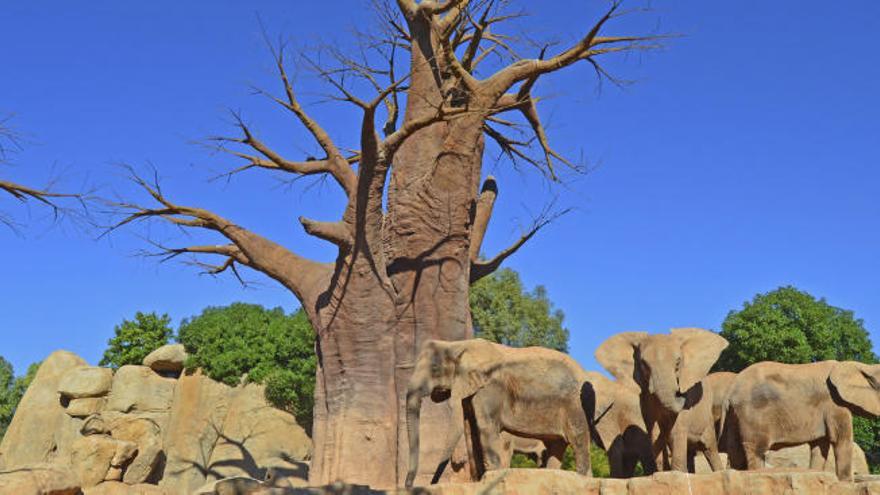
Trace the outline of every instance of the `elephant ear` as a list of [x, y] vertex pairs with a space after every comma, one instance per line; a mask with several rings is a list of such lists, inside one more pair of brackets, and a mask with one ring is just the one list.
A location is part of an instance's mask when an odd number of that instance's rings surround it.
[[713, 364], [717, 361], [721, 353], [728, 345], [728, 341], [716, 333], [707, 330], [696, 328], [677, 328], [671, 330], [671, 334], [680, 341], [681, 349], [681, 360], [679, 372], [679, 391], [683, 394], [706, 377]]
[[455, 361], [455, 376], [452, 387], [452, 396], [460, 400], [467, 398], [475, 394], [490, 381], [492, 372], [496, 370], [503, 359], [502, 353], [498, 350], [497, 345], [483, 339], [471, 339], [466, 341], [457, 342], [450, 349], [450, 358]]
[[841, 399], [875, 416], [880, 416], [880, 369], [880, 365], [871, 365], [850, 361], [839, 363], [832, 369], [829, 380], [836, 390]]
[[647, 332], [624, 332], [615, 335], [604, 341], [595, 351], [595, 357], [600, 364], [619, 381], [625, 384], [637, 386], [636, 373], [635, 353], [641, 341], [647, 337]]

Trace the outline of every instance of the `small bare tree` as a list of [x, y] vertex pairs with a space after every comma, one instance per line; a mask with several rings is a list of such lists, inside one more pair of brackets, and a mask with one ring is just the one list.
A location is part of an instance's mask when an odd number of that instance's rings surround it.
[[[319, 264], [212, 211], [179, 203], [167, 197], [156, 182], [133, 174], [134, 181], [152, 198], [150, 202], [121, 201], [113, 203], [124, 215], [112, 228], [142, 220], [157, 219], [185, 229], [201, 229], [219, 234], [227, 243], [163, 249], [165, 255], [217, 255], [221, 261], [208, 269], [215, 274], [245, 266], [270, 276], [297, 296], [317, 333], [318, 366], [313, 430], [314, 450], [310, 474], [312, 484], [324, 484], [338, 479], [378, 487], [397, 486], [405, 478], [407, 441], [404, 417], [406, 384], [418, 349], [426, 339], [458, 340], [473, 337], [467, 298], [470, 284], [496, 269], [547, 223], [542, 217], [514, 244], [486, 261], [478, 257], [497, 194], [497, 185], [491, 177], [480, 186], [486, 136], [510, 158], [533, 165], [555, 181], [557, 165], [574, 166], [551, 148], [532, 90], [542, 76], [582, 62], [595, 68], [600, 77], [608, 76], [598, 61], [604, 55], [649, 47], [651, 37], [603, 36], [605, 26], [621, 13], [615, 1], [578, 41], [563, 49], [535, 47], [536, 58], [520, 58], [513, 38], [502, 33], [500, 26], [521, 16], [504, 0], [398, 0], [394, 3], [373, 0], [383, 24], [379, 34], [363, 35], [364, 53], [372, 49], [378, 56], [350, 57], [333, 50], [334, 64], [311, 63], [339, 99], [361, 109], [359, 150], [350, 152], [339, 146], [320, 123], [306, 111], [288, 74], [283, 45], [272, 48], [283, 95], [264, 93], [302, 125], [320, 147], [324, 156], [298, 161], [288, 159], [267, 144], [241, 118], [237, 119], [238, 136], [215, 139], [217, 146], [244, 161], [231, 175], [247, 170], [277, 171], [296, 177], [314, 175], [330, 177], [346, 195], [347, 203], [338, 221], [299, 219], [306, 232], [335, 246], [336, 262]], [[442, 404], [425, 404], [421, 423], [432, 432], [423, 436], [421, 481], [428, 481], [445, 458], [450, 408]], [[350, 84], [353, 75], [376, 90], [372, 97], [364, 100]], [[522, 138], [511, 130], [519, 124], [533, 136]]]

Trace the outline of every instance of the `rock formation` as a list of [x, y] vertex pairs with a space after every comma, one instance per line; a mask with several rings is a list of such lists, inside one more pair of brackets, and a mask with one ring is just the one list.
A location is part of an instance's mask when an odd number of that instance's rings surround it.
[[268, 472], [282, 486], [301, 486], [307, 478], [311, 441], [292, 415], [271, 406], [265, 400], [263, 387], [252, 383], [230, 388], [199, 373], [182, 374], [185, 353], [179, 344], [162, 347], [145, 358], [143, 366], [123, 366], [117, 370], [88, 366], [82, 358], [61, 350], [46, 358], [23, 398], [0, 448], [0, 493], [36, 493], [79, 494], [81, 489], [87, 494], [187, 494], [206, 484], [227, 478], [265, 479]]

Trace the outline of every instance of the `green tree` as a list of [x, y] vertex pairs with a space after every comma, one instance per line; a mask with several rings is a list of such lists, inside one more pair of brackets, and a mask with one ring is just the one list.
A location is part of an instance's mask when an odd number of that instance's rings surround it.
[[[772, 291], [757, 295], [737, 311], [731, 311], [723, 322], [720, 334], [728, 340], [730, 345], [721, 355], [715, 369], [719, 371], [731, 371], [738, 372], [753, 363], [769, 360], [786, 363], [806, 363], [827, 360], [849, 360], [870, 363], [878, 363], [871, 340], [862, 320], [855, 318], [853, 312], [829, 305], [824, 298], [818, 299], [791, 286], [784, 286]], [[866, 418], [856, 417], [853, 422], [855, 440], [865, 452], [873, 473], [880, 467], [880, 421]]]
[[22, 397], [33, 379], [40, 365], [39, 361], [30, 365], [25, 375], [16, 378], [13, 374], [13, 368], [11, 364], [0, 356], [0, 439], [1, 441], [15, 413], [17, 407]]
[[569, 332], [563, 325], [564, 315], [562, 311], [553, 307], [544, 287], [539, 285], [531, 292], [525, 290], [517, 272], [511, 269], [505, 268], [485, 277], [472, 286], [469, 297], [475, 336], [514, 347], [541, 346], [567, 352]]
[[200, 368], [211, 378], [233, 386], [245, 381], [266, 384], [266, 399], [275, 406], [294, 414], [299, 424], [307, 431], [311, 430], [316, 361], [314, 349], [315, 334], [303, 310], [287, 316], [281, 308], [267, 309], [255, 304], [235, 303], [229, 306], [206, 308], [200, 315], [183, 321], [180, 326], [178, 340], [183, 343], [189, 356], [185, 365], [187, 369]]
[[173, 331], [170, 326], [171, 318], [166, 314], [159, 316], [155, 312], [147, 313], [137, 312], [133, 321], [125, 320], [114, 328], [115, 336], [108, 340], [108, 345], [99, 364], [117, 369], [122, 366], [131, 364], [140, 365], [145, 357], [151, 352], [161, 346], [167, 344], [173, 335]]

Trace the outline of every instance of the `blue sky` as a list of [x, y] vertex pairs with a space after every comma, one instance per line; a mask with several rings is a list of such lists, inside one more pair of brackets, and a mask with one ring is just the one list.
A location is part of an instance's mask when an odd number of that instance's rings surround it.
[[[567, 317], [573, 355], [588, 368], [597, 368], [591, 353], [608, 335], [625, 330], [663, 331], [677, 325], [717, 329], [727, 312], [758, 293], [789, 283], [855, 312], [880, 343], [880, 151], [880, 68], [876, 57], [880, 2], [853, 0], [844, 7], [834, 2], [653, 0], [652, 11], [613, 25], [611, 32], [657, 31], [682, 34], [663, 50], [611, 63], [618, 74], [638, 82], [622, 91], [606, 84], [600, 93], [587, 66], [545, 80], [536, 92], [547, 97], [543, 110], [558, 150], [599, 163], [596, 171], [554, 191], [531, 173], [520, 174], [487, 159], [485, 170], [498, 176], [501, 191], [485, 248], [489, 254], [509, 244], [553, 195], [576, 211], [554, 223], [509, 261], [529, 286], [542, 283]], [[323, 41], [350, 47], [350, 28], [370, 22], [362, 1], [308, 2], [253, 1], [133, 2], [7, 2], [0, 17], [1, 66], [0, 113], [15, 113], [12, 123], [27, 139], [3, 177], [37, 185], [59, 174], [65, 187], [95, 184], [104, 192], [129, 190], [114, 163], [152, 164], [161, 171], [167, 193], [183, 203], [209, 206], [314, 258], [331, 259], [333, 250], [299, 232], [297, 215], [333, 220], [339, 210], [339, 194], [330, 186], [282, 188], [270, 176], [248, 175], [229, 185], [204, 180], [234, 163], [192, 144], [193, 140], [230, 131], [227, 108], [239, 109], [266, 139], [296, 157], [315, 149], [291, 120], [249, 92], [249, 84], [276, 88], [256, 17], [259, 13], [270, 32], [286, 34], [298, 45]], [[4, 263], [0, 297], [3, 318], [0, 351], [19, 371], [57, 348], [69, 349], [96, 363], [115, 325], [138, 310], [167, 312], [178, 321], [206, 307], [240, 300], [295, 309], [294, 297], [271, 283], [245, 291], [233, 278], [198, 276], [192, 268], [133, 256], [144, 245], [133, 228], [101, 241], [63, 225], [52, 227], [41, 209], [26, 210], [1, 197], [0, 208], [31, 224], [22, 237], [0, 230]], [[533, 14], [528, 35], [573, 40], [590, 25], [602, 3], [550, 0], [526, 5]], [[323, 104], [309, 107], [334, 135], [352, 136], [351, 112]], [[307, 74], [297, 78], [307, 95], [319, 90]]]

